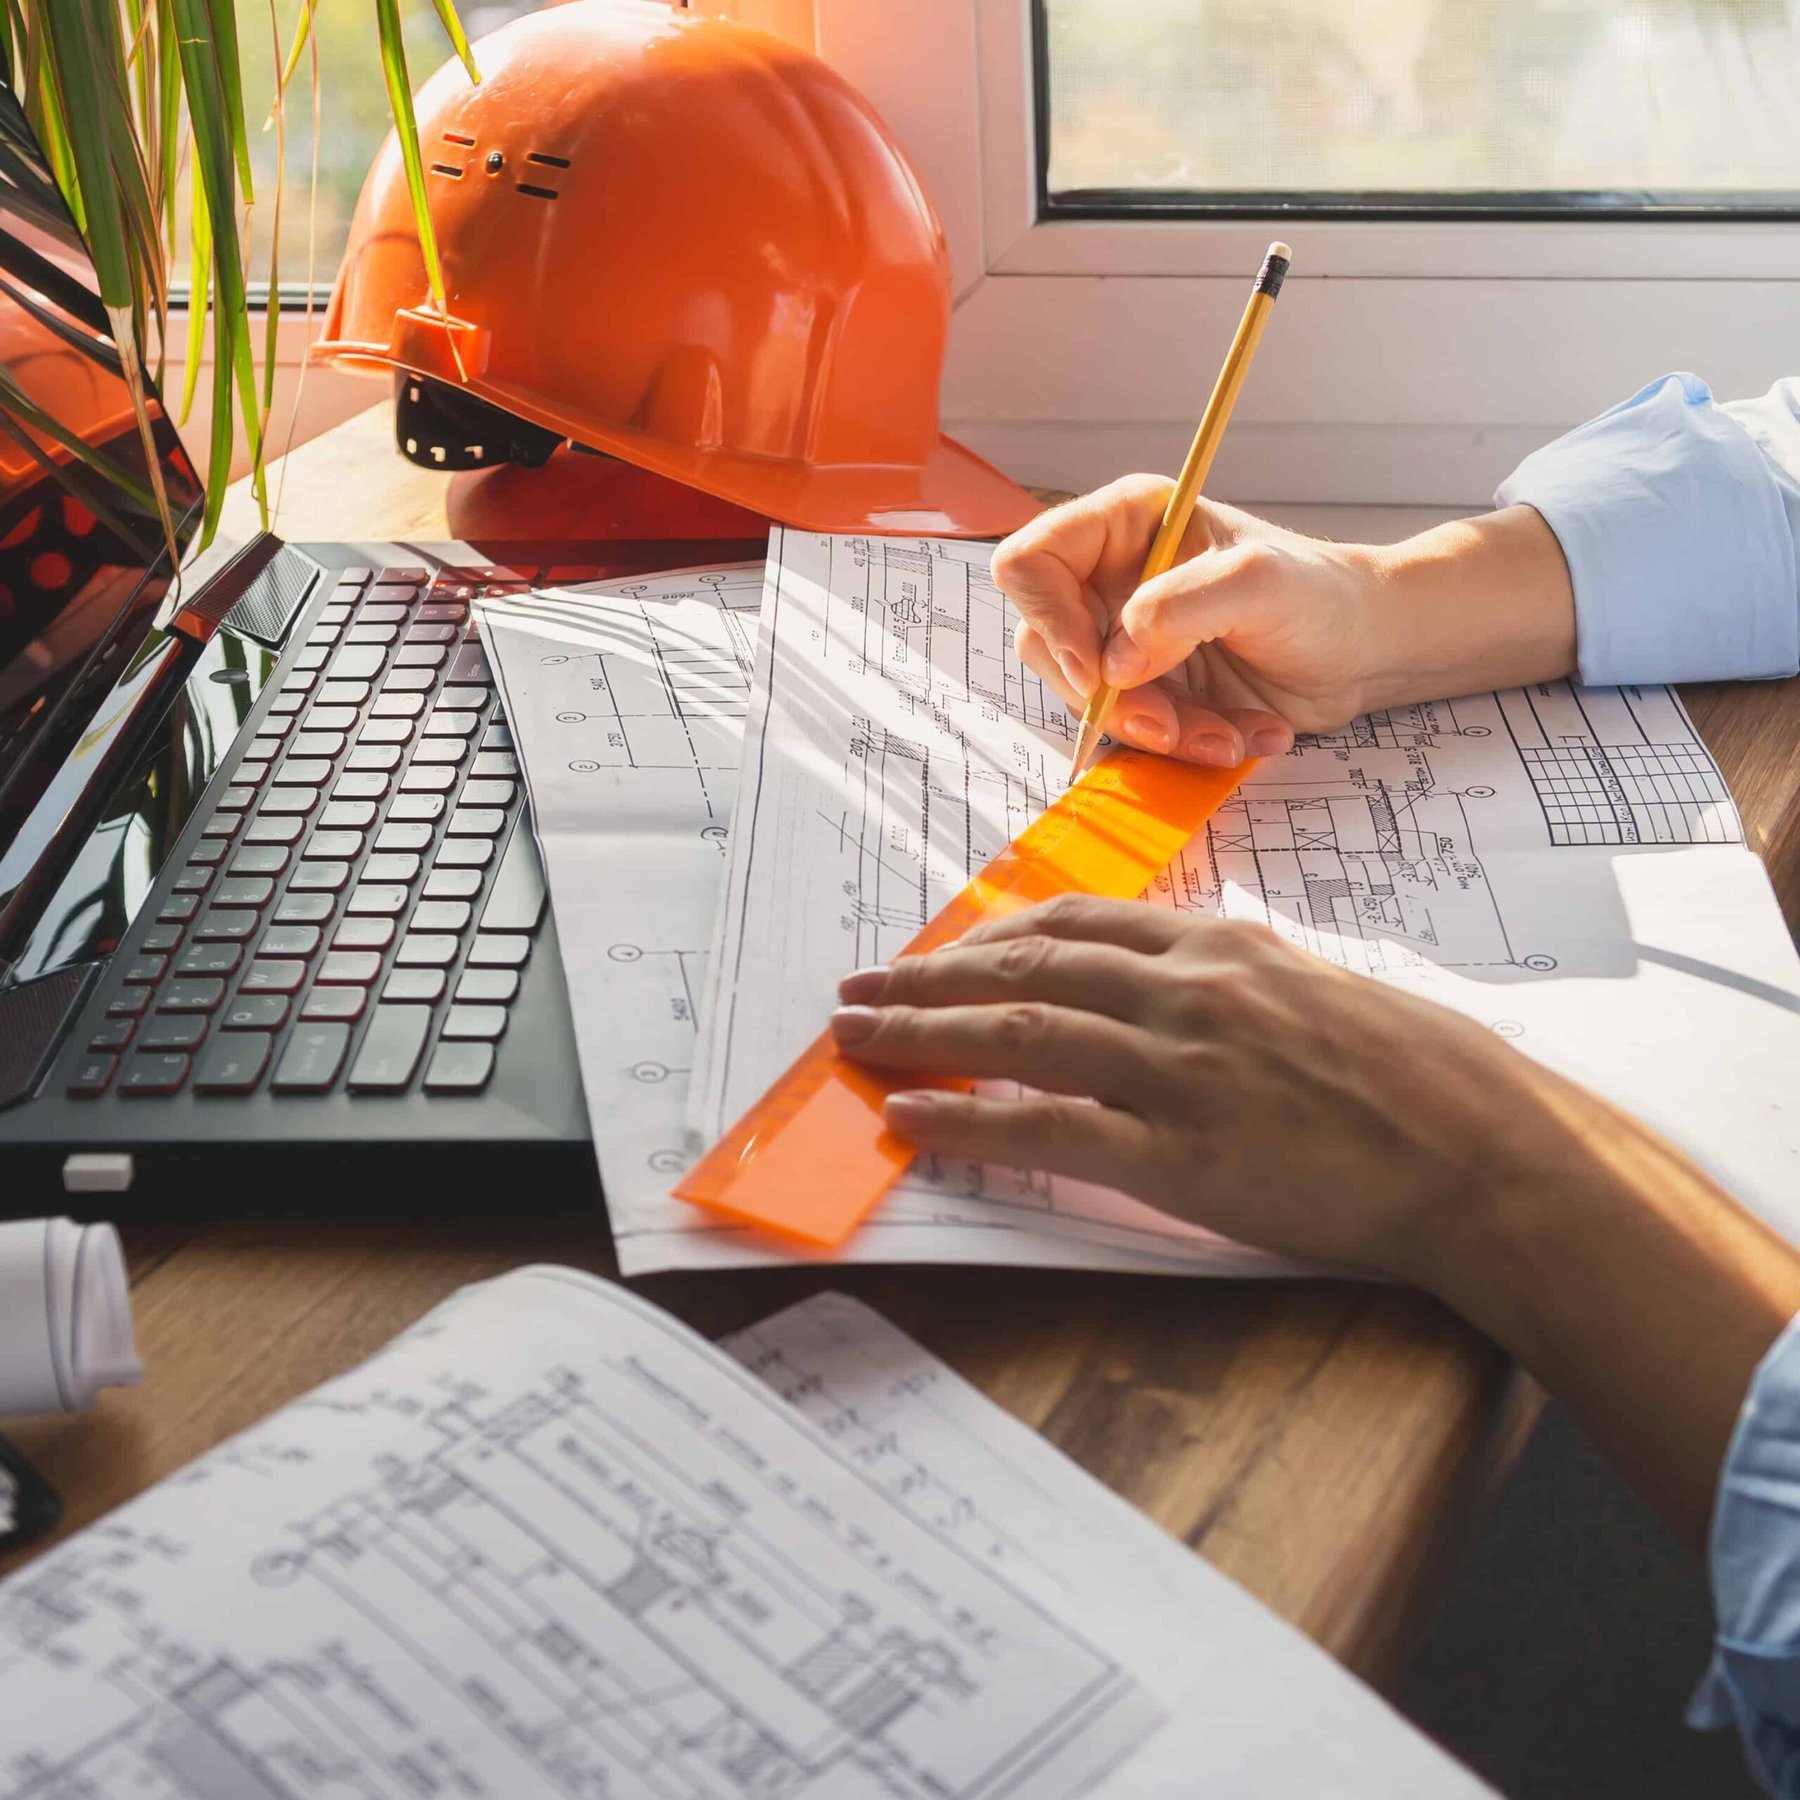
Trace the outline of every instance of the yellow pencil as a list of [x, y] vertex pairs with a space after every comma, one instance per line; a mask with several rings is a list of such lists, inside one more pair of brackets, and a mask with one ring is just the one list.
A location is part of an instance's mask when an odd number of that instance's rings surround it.
[[[1278, 242], [1271, 245], [1204, 413], [1140, 576], [1139, 587], [1171, 567], [1291, 261], [1289, 246]], [[1071, 779], [1079, 777], [1093, 758], [1120, 693], [1102, 682], [1090, 696], [1082, 719], [1072, 762]]]

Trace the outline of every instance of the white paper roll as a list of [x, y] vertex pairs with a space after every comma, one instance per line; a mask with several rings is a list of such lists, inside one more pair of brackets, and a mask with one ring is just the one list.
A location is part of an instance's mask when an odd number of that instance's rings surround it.
[[126, 1274], [118, 1234], [111, 1224], [78, 1225], [66, 1217], [0, 1223], [0, 1416], [58, 1410], [85, 1411], [102, 1387], [136, 1384], [143, 1373], [135, 1351]]

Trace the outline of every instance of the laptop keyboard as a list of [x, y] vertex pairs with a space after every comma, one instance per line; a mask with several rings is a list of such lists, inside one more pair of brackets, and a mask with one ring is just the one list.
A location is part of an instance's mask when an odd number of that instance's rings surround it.
[[547, 899], [512, 742], [470, 611], [480, 594], [521, 592], [529, 570], [347, 569], [287, 670], [255, 737], [244, 747], [186, 859], [143, 911], [115, 957], [101, 1017], [66, 1079], [71, 1097], [203, 1095], [478, 1094], [488, 1083]]

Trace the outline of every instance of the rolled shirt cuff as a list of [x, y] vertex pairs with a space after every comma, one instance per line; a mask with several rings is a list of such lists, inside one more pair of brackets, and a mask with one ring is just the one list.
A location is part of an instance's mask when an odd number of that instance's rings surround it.
[[1544, 518], [1560, 542], [1573, 580], [1580, 677], [1596, 685], [1780, 676], [1800, 669], [1800, 587], [1788, 495], [1763, 447], [1739, 419], [1715, 405], [1705, 382], [1677, 373], [1652, 383], [1634, 397], [1527, 457], [1498, 490], [1495, 505], [1529, 504]]

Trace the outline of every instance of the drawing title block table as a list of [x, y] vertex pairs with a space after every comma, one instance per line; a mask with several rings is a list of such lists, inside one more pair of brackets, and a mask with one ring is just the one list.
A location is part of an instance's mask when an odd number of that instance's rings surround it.
[[[1403, 1290], [1323, 1282], [1240, 1283], [1002, 1270], [800, 1269], [650, 1277], [641, 1291], [710, 1334], [741, 1326], [826, 1284], [856, 1293], [1362, 1674], [1381, 1682], [1397, 1674], [1445, 1565], [1536, 1414], [1536, 1395], [1493, 1347], [1426, 1298]], [[148, 1377], [140, 1390], [109, 1392], [87, 1417], [29, 1422], [15, 1434], [68, 1499], [68, 1527], [84, 1524], [307, 1388], [360, 1360], [456, 1286], [529, 1261], [560, 1261], [611, 1274], [614, 1268], [595, 1193], [510, 1191], [485, 1209], [437, 1209], [429, 1194], [357, 1196], [359, 1223], [311, 1218], [274, 1169], [247, 1168], [233, 1191], [246, 1196], [239, 1219], [217, 1223], [227, 1195], [196, 1196], [201, 1219], [127, 1223], [136, 1320]], [[294, 539], [445, 540], [445, 478], [409, 466], [393, 452], [391, 410], [384, 404], [313, 441], [271, 474], [271, 492], [286, 478], [281, 530]], [[1800, 682], [1684, 690], [1691, 712], [1732, 783], [1750, 844], [1767, 859], [1791, 923], [1800, 913]], [[1605, 779], [1582, 767], [1544, 771], [1543, 791], [1576, 841], [1604, 841], [1611, 815]], [[1331, 511], [1283, 515], [1338, 535], [1400, 535], [1440, 515]], [[1683, 804], [1679, 770], [1615, 770], [1607, 779], [1658, 780], [1671, 807]], [[228, 507], [227, 530], [248, 536], [255, 513], [241, 492]], [[62, 1196], [45, 1193], [27, 1211], [57, 1211]], [[534, 521], [526, 535], [555, 535], [558, 525]]]

